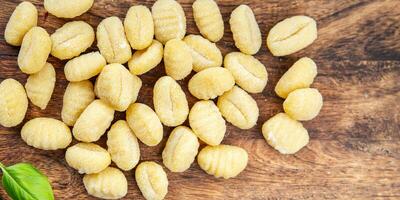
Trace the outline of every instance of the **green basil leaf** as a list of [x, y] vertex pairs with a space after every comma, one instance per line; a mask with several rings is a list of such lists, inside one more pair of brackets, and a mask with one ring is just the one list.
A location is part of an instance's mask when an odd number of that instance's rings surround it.
[[52, 189], [47, 177], [34, 167], [30, 164], [26, 163], [22, 163], [16, 164], [12, 166], [6, 167], [0, 163], [0, 167], [3, 173], [2, 181], [4, 188], [9, 196], [14, 200], [54, 200], [54, 197]]

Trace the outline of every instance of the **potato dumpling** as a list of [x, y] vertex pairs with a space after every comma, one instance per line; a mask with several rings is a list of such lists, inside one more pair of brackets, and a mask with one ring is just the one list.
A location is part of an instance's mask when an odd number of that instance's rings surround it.
[[141, 75], [149, 71], [154, 68], [162, 61], [163, 57], [163, 45], [159, 42], [157, 40], [153, 40], [153, 41], [149, 47], [143, 50], [139, 50], [135, 52], [130, 60], [129, 59], [128, 65], [131, 73], [135, 75]]
[[201, 169], [202, 169], [209, 174], [213, 175], [217, 178], [222, 177], [226, 179], [231, 178], [236, 176], [240, 173], [246, 168], [248, 161], [248, 156], [247, 151], [237, 146], [225, 145], [220, 145], [216, 146], [208, 146], [202, 149], [199, 154], [197, 158], [198, 163]]
[[142, 5], [132, 6], [128, 11], [126, 17], [124, 21], [124, 25], [126, 36], [132, 48], [138, 50], [142, 50], [150, 46], [153, 40], [154, 34], [154, 25], [152, 15], [150, 11], [147, 7]]
[[231, 90], [225, 93], [218, 98], [218, 102], [217, 104], [220, 111], [222, 115], [227, 121], [238, 127], [242, 129], [249, 129], [255, 126], [258, 119], [259, 114], [259, 110], [256, 102], [250, 95], [240, 88], [235, 85]]
[[207, 144], [212, 146], [219, 145], [222, 141], [224, 137], [226, 130], [226, 126], [225, 121], [222, 116], [218, 108], [213, 101], [208, 101], [202, 100], [204, 101], [199, 101], [195, 103], [190, 111], [189, 116], [189, 120], [190, 126], [194, 132], [201, 140]]
[[167, 126], [174, 127], [182, 124], [186, 120], [189, 113], [189, 109], [188, 102], [184, 93], [180, 86], [175, 80], [168, 76], [164, 76], [159, 79], [155, 84], [153, 90], [153, 100], [155, 111], [163, 124]]
[[89, 174], [98, 173], [108, 167], [111, 163], [111, 159], [110, 155], [107, 150], [103, 148], [96, 144], [90, 143], [79, 143], [70, 147], [66, 150], [65, 157], [66, 161], [71, 168], [77, 169], [79, 173], [84, 174], [82, 173]]
[[212, 67], [220, 67], [222, 64], [222, 56], [221, 52], [218, 48], [215, 43], [213, 43], [202, 37], [198, 35], [189, 35], [184, 38], [184, 42], [185, 42], [192, 56], [193, 60], [193, 70], [197, 72], [198, 72], [204, 69]]
[[166, 167], [173, 172], [183, 172], [190, 168], [190, 165], [193, 163], [198, 152], [199, 144], [198, 140], [196, 136], [191, 129], [184, 126], [179, 126], [174, 129], [171, 133], [169, 137], [165, 147], [162, 153], [163, 162]]
[[22, 122], [25, 117], [28, 106], [28, 99], [24, 87], [18, 81], [9, 78], [4, 80], [0, 83], [0, 125], [6, 127], [13, 127], [18, 125]]
[[56, 78], [56, 73], [53, 66], [49, 63], [46, 63], [44, 67], [38, 72], [29, 76], [25, 85], [26, 92], [28, 97], [32, 103], [42, 109], [42, 110], [46, 109], [47, 105], [51, 98], [55, 86]]
[[190, 74], [193, 68], [192, 65], [193, 61], [192, 59], [192, 55], [187, 46], [182, 40], [174, 39], [172, 39], [167, 42], [165, 46], [164, 53], [164, 62], [166, 74], [176, 80], [180, 80], [183, 79]]
[[217, 42], [223, 37], [224, 33], [224, 24], [223, 19], [221, 13], [217, 4], [214, 0], [196, 0], [192, 6], [194, 19], [198, 28], [203, 36], [209, 40], [213, 42]]
[[44, 7], [48, 12], [57, 17], [62, 18], [73, 18], [81, 15], [89, 10], [92, 6], [94, 2], [94, 0], [44, 0]]
[[298, 89], [290, 93], [284, 102], [283, 106], [285, 113], [295, 120], [306, 121], [310, 120], [316, 117], [319, 113], [322, 107], [323, 103], [323, 97], [317, 89], [311, 88], [305, 88], [301, 89]]
[[262, 127], [262, 132], [264, 137], [268, 143], [270, 145], [281, 153], [284, 154], [293, 154], [295, 153], [308, 144], [309, 140], [309, 136], [307, 131], [301, 123], [291, 118], [287, 114], [279, 113], [264, 123]]
[[118, 168], [109, 167], [99, 173], [95, 174], [88, 174], [83, 177], [83, 182], [87, 192], [91, 195], [98, 198], [107, 199], [120, 199], [127, 195], [128, 188], [128, 184], [127, 180], [125, 176]]
[[235, 82], [234, 78], [231, 73], [227, 69], [219, 67], [215, 67], [211, 68], [207, 68], [195, 74], [190, 80], [188, 84], [188, 88], [191, 94], [197, 98], [205, 100], [212, 99], [216, 98], [216, 97], [221, 95], [225, 92], [230, 90], [234, 86]]
[[166, 195], [168, 191], [168, 180], [167, 175], [161, 166], [154, 162], [150, 161], [146, 161], [139, 164], [135, 172], [135, 176], [136, 182], [142, 194], [146, 200], [163, 200]]
[[64, 70], [65, 76], [67, 80], [73, 82], [77, 82], [90, 79], [91, 78], [99, 74], [106, 65], [106, 61], [104, 57], [97, 51], [95, 52], [91, 52], [72, 59], [67, 62], [64, 68]]
[[275, 87], [275, 91], [277, 95], [285, 99], [289, 93], [297, 89], [304, 88], [308, 88], [313, 82], [317, 74], [317, 67], [315, 63], [311, 58], [303, 57], [293, 64], [293, 66], [282, 76], [278, 82]]

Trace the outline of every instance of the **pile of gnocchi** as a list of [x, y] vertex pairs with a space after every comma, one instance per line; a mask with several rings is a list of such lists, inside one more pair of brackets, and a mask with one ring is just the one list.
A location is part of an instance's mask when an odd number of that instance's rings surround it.
[[[162, 154], [163, 165], [172, 172], [183, 172], [190, 168], [197, 156], [198, 165], [208, 174], [227, 179], [236, 176], [246, 168], [249, 154], [243, 148], [222, 143], [226, 132], [226, 121], [243, 130], [253, 128], [258, 121], [259, 109], [251, 94], [263, 92], [268, 80], [268, 74], [265, 66], [253, 56], [261, 49], [262, 36], [252, 9], [246, 5], [240, 5], [232, 11], [229, 22], [235, 44], [239, 51], [228, 53], [224, 58], [216, 44], [224, 35], [224, 22], [217, 3], [213, 0], [196, 0], [193, 4], [193, 16], [201, 35], [186, 35], [186, 17], [181, 5], [176, 0], [157, 0], [151, 9], [141, 5], [131, 6], [124, 21], [114, 16], [102, 20], [95, 30], [85, 21], [72, 21], [66, 23], [50, 35], [45, 29], [38, 26], [38, 11], [31, 2], [23, 2], [18, 5], [9, 19], [4, 35], [7, 43], [14, 46], [20, 46], [18, 57], [18, 66], [23, 73], [30, 74], [25, 86], [10, 77], [0, 83], [0, 124], [5, 127], [15, 127], [24, 120], [28, 107], [28, 101], [45, 110], [55, 88], [56, 76], [54, 68], [47, 60], [50, 55], [62, 60], [68, 60], [64, 68], [65, 77], [69, 82], [64, 94], [60, 120], [42, 117], [33, 119], [23, 124], [20, 137], [29, 145], [39, 149], [48, 150], [66, 149], [65, 159], [69, 166], [84, 174], [83, 182], [88, 194], [105, 199], [118, 199], [124, 197], [128, 190], [127, 180], [123, 172], [135, 169], [136, 182], [145, 198], [149, 200], [163, 199], [168, 191], [167, 175], [162, 166], [152, 161], [141, 162], [140, 157], [139, 141], [148, 146], [157, 146], [163, 138], [163, 126], [175, 127], [170, 134]], [[324, 100], [318, 90], [310, 87], [317, 74], [317, 65], [308, 57], [300, 59], [284, 74], [275, 87], [276, 94], [285, 99], [283, 106], [285, 113], [279, 113], [264, 123], [262, 132], [268, 144], [283, 154], [294, 154], [309, 142], [308, 132], [299, 121], [312, 120], [320, 111]], [[266, 39], [268, 48], [274, 56], [285, 56], [299, 51], [310, 45], [317, 37], [316, 20], [306, 16], [294, 16], [277, 23], [270, 31]], [[60, 18], [72, 18], [82, 15], [92, 7], [94, 0], [44, 0], [44, 8], [51, 14]], [[153, 88], [153, 108], [137, 101], [142, 84], [139, 76], [148, 72], [164, 61], [166, 76], [159, 78]], [[199, 100], [190, 109], [186, 95], [177, 81], [187, 78], [192, 71], [197, 72], [188, 82], [189, 93]], [[113, 122], [115, 111], [126, 112], [126, 119]], [[107, 133], [107, 148], [94, 144]], [[86, 52], [96, 39], [98, 51]], [[199, 153], [200, 142], [207, 144]], [[73, 138], [80, 142], [70, 147]], [[188, 119], [190, 127], [181, 125]], [[97, 77], [94, 85], [89, 79]], [[109, 167], [113, 161], [116, 167]]]

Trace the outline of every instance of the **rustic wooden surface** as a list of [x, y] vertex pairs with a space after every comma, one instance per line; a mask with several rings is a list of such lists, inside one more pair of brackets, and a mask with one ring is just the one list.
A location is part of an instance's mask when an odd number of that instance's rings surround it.
[[[252, 95], [256, 100], [260, 108], [260, 116], [257, 126], [247, 132], [229, 125], [223, 143], [241, 146], [249, 152], [249, 164], [245, 171], [235, 178], [228, 180], [216, 179], [206, 174], [194, 163], [190, 169], [183, 173], [168, 173], [169, 187], [168, 199], [400, 199], [400, 46], [400, 1], [332, 0], [218, 0], [225, 22], [225, 36], [218, 44], [224, 54], [237, 50], [234, 45], [228, 22], [231, 11], [240, 4], [247, 4], [253, 8], [263, 36], [264, 45], [256, 57], [264, 63], [269, 73], [268, 86], [262, 94]], [[304, 55], [317, 61], [319, 74], [313, 86], [321, 91], [324, 97], [324, 106], [318, 118], [304, 124], [309, 131], [311, 138], [309, 145], [295, 155], [281, 155], [267, 145], [261, 134], [262, 123], [278, 112], [282, 111], [282, 100], [274, 94], [273, 89], [277, 81], [293, 62]], [[67, 165], [64, 159], [64, 151], [41, 151], [28, 146], [21, 140], [19, 133], [21, 126], [14, 128], [0, 127], [0, 161], [7, 165], [23, 161], [32, 162], [50, 178], [57, 199], [95, 199], [87, 195], [82, 183], [82, 176]], [[319, 39], [309, 47], [296, 54], [280, 58], [271, 56], [265, 45], [265, 37], [271, 27], [279, 21], [287, 17], [301, 14], [310, 15], [318, 21]], [[21, 1], [13, 0], [2, 0], [0, 8], [0, 80], [11, 77], [25, 83], [27, 75], [21, 73], [17, 66], [18, 48], [7, 45], [4, 40], [3, 34], [6, 23], [14, 8]], [[123, 18], [131, 5], [142, 4], [151, 7], [154, 0], [133, 1], [125, 0], [96, 0], [91, 10], [75, 20], [85, 20], [95, 27], [103, 18], [114, 15]], [[67, 84], [63, 72], [63, 62], [51, 57], [50, 61], [57, 69], [57, 80], [55, 90], [47, 109], [43, 111], [30, 104], [26, 120], [41, 116], [60, 118], [63, 93]], [[162, 65], [140, 77], [143, 81], [144, 85], [140, 92], [139, 101], [152, 106], [152, 88], [157, 78], [165, 74]], [[31, 0], [39, 10], [39, 25], [45, 28], [51, 33], [67, 21], [46, 14], [41, 0]], [[154, 160], [161, 164], [161, 152], [166, 142], [166, 136], [161, 144], [153, 148], [141, 146], [142, 160]], [[194, 22], [191, 10], [192, 0], [179, 0], [186, 12], [188, 29], [188, 33], [199, 34]], [[129, 183], [129, 193], [125, 199], [143, 199], [134, 181], [133, 172], [126, 172]], [[196, 100], [187, 91], [187, 80], [180, 82], [188, 96], [191, 106]], [[4, 189], [0, 189], [0, 197], [7, 199]], [[117, 119], [123, 118], [125, 114], [117, 113]], [[172, 129], [165, 128], [165, 137]], [[104, 137], [100, 143], [104, 145]]]

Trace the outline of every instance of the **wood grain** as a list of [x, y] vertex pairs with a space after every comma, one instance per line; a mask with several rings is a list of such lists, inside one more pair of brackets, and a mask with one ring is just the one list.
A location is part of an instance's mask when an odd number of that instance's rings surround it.
[[[224, 54], [237, 50], [234, 45], [228, 22], [231, 11], [240, 4], [248, 4], [255, 12], [264, 40], [270, 28], [279, 21], [290, 16], [302, 14], [311, 16], [318, 21], [319, 37], [315, 43], [298, 53], [285, 57], [273, 57], [265, 46], [265, 40], [261, 50], [256, 56], [268, 68], [269, 80], [266, 90], [261, 94], [251, 95], [256, 99], [260, 109], [260, 117], [257, 126], [248, 131], [243, 131], [229, 124], [226, 136], [223, 143], [241, 146], [249, 152], [249, 164], [245, 171], [235, 178], [227, 180], [216, 179], [204, 173], [196, 163], [185, 173], [168, 173], [170, 184], [167, 199], [347, 199], [400, 199], [400, 43], [400, 1], [396, 0], [312, 0], [218, 0], [225, 23], [225, 35], [218, 45]], [[280, 76], [301, 56], [309, 56], [317, 62], [319, 74], [312, 86], [321, 90], [325, 103], [320, 115], [316, 119], [303, 123], [309, 131], [311, 138], [310, 144], [295, 155], [281, 155], [267, 145], [260, 132], [261, 126], [263, 122], [282, 110], [282, 100], [274, 94], [273, 89]], [[82, 176], [68, 166], [64, 159], [64, 151], [42, 151], [27, 146], [20, 138], [19, 133], [21, 126], [14, 128], [0, 127], [0, 161], [8, 165], [23, 161], [33, 163], [50, 178], [57, 199], [95, 199], [87, 195], [82, 183]], [[19, 71], [16, 60], [19, 49], [5, 44], [3, 33], [6, 23], [14, 8], [21, 1], [11, 0], [3, 0], [0, 9], [0, 81], [11, 76], [25, 84], [27, 76]], [[123, 18], [131, 5], [141, 4], [151, 7], [155, 0], [132, 1], [126, 0], [96, 0], [92, 10], [76, 19], [88, 21], [94, 28], [103, 18], [114, 15]], [[63, 93], [67, 84], [63, 72], [63, 62], [51, 57], [49, 61], [56, 67], [57, 79], [55, 90], [47, 109], [43, 111], [30, 104], [25, 121], [40, 116], [52, 117], [60, 119]], [[165, 73], [161, 65], [141, 77], [144, 84], [138, 101], [152, 106], [152, 88], [156, 80]], [[39, 10], [39, 24], [51, 33], [67, 21], [45, 13], [42, 1], [31, 0]], [[161, 163], [161, 153], [166, 141], [166, 136], [161, 145], [151, 148], [141, 144], [142, 160], [154, 160]], [[188, 33], [199, 34], [194, 22], [191, 9], [192, 0], [178, 0], [183, 6], [187, 17]], [[125, 199], [143, 199], [134, 181], [133, 172], [125, 172], [129, 182], [129, 192]], [[187, 78], [180, 82], [184, 89], [192, 106], [196, 100], [187, 92]], [[0, 197], [7, 199], [4, 189], [0, 189]], [[124, 118], [124, 113], [117, 113], [116, 119]], [[165, 128], [165, 136], [169, 134], [171, 128]], [[105, 137], [99, 143], [104, 145]]]

